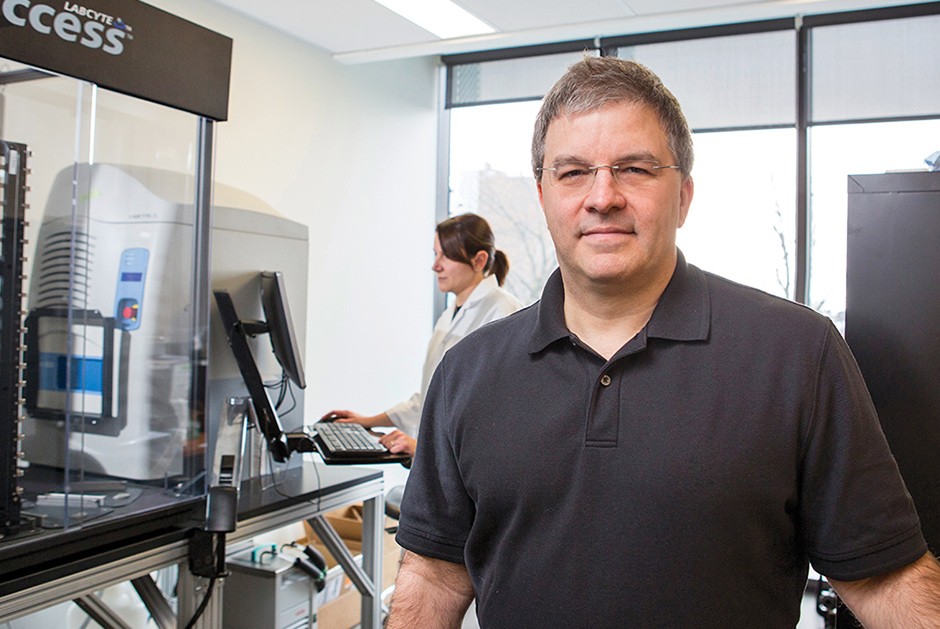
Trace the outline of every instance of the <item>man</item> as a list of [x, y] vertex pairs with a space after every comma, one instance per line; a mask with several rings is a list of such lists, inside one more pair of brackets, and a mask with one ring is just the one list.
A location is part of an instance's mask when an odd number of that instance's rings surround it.
[[914, 509], [885, 441], [868, 394], [849, 350], [828, 319], [804, 307], [713, 276], [687, 264], [674, 242], [693, 198], [691, 136], [677, 102], [654, 74], [636, 64], [611, 58], [587, 58], [574, 65], [546, 96], [534, 130], [533, 163], [538, 192], [560, 264], [538, 303], [467, 337], [447, 354], [436, 372], [425, 404], [421, 442], [403, 502], [398, 541], [405, 549], [388, 627], [455, 627], [474, 596], [481, 627], [792, 627], [797, 623], [809, 562], [827, 577], [860, 620], [870, 627], [940, 627], [940, 567], [927, 550]]

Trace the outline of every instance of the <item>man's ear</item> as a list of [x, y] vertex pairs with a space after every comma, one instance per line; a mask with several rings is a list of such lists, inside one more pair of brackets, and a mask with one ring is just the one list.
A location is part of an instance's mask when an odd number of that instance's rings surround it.
[[691, 176], [688, 176], [682, 181], [680, 189], [680, 200], [678, 221], [677, 226], [682, 227], [687, 217], [694, 193], [694, 183]]

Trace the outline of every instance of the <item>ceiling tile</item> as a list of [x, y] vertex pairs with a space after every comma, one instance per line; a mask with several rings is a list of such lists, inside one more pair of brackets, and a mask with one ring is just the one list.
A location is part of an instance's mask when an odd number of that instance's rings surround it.
[[647, 15], [708, 9], [738, 5], [750, 5], [759, 4], [769, 0], [669, 0], [667, 4], [660, 0], [623, 0], [623, 4], [627, 5], [637, 15]]

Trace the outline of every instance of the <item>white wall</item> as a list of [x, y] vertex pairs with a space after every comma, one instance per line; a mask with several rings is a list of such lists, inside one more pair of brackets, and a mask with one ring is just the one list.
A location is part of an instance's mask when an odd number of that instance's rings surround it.
[[377, 413], [418, 389], [425, 347], [432, 327], [433, 278], [430, 270], [435, 208], [437, 122], [437, 60], [426, 58], [348, 66], [335, 63], [327, 53], [203, 0], [152, 0], [150, 4], [234, 39], [229, 120], [217, 125], [215, 183], [236, 187], [261, 199], [287, 218], [309, 225], [310, 235], [306, 371], [307, 375], [306, 411], [309, 422], [334, 407]]

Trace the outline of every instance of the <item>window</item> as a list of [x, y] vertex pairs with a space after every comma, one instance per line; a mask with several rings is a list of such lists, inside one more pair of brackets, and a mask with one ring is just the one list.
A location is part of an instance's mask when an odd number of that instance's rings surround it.
[[847, 176], [901, 169], [925, 169], [924, 158], [940, 148], [940, 81], [940, 61], [933, 52], [940, 23], [940, 15], [923, 15], [896, 19], [837, 24], [811, 22], [810, 114], [810, 171], [808, 292], [810, 305], [831, 317], [838, 327], [843, 330], [846, 302]]
[[[630, 44], [630, 37], [617, 50], [617, 57], [636, 61], [652, 69], [680, 102], [691, 127], [696, 130], [759, 128], [796, 124], [796, 81], [780, 79], [795, 76], [796, 48], [795, 32], [791, 29], [721, 36], [698, 37], [694, 39], [653, 43]], [[780, 28], [780, 22], [762, 25], [766, 28]]]
[[847, 175], [877, 173], [893, 170], [925, 169], [924, 159], [940, 148], [940, 120], [821, 126], [812, 129], [811, 154], [811, 244], [809, 278], [810, 306], [831, 317], [841, 330], [844, 323], [846, 299]]
[[[655, 71], [678, 98], [696, 135], [695, 193], [688, 220], [677, 238], [688, 260], [706, 270], [777, 295], [807, 302], [841, 327], [845, 314], [846, 176], [896, 169], [925, 169], [924, 158], [940, 149], [940, 60], [935, 53], [936, 33], [940, 31], [940, 5], [932, 3], [882, 9], [601, 39], [587, 46], [642, 63]], [[569, 41], [567, 52], [528, 58], [502, 50], [487, 62], [485, 53], [444, 59], [450, 71], [449, 90], [451, 112], [449, 212], [475, 211], [492, 221], [499, 246], [509, 253], [511, 263], [510, 288], [525, 301], [537, 299], [546, 276], [556, 264], [536, 196], [529, 161], [531, 131], [541, 95], [578, 55]], [[808, 72], [801, 74], [797, 61], [802, 53]], [[804, 119], [799, 119], [797, 103], [807, 103]]]
[[812, 28], [812, 86], [812, 123], [820, 123], [910, 117], [937, 117], [940, 113], [940, 58], [936, 53], [937, 34], [940, 30], [940, 14], [848, 24], [822, 25]]
[[495, 235], [497, 248], [506, 253], [511, 264], [505, 287], [525, 304], [538, 300], [547, 277], [557, 267], [554, 251], [539, 205], [531, 166], [530, 149], [533, 124], [540, 104], [536, 101], [460, 108], [451, 111], [450, 203], [449, 216], [472, 211], [489, 221]]
[[562, 53], [494, 60], [483, 62], [460, 63], [452, 66], [448, 75], [448, 86], [447, 101], [449, 107], [515, 102], [541, 98], [568, 66], [578, 61], [585, 53], [576, 50]]
[[689, 262], [703, 269], [782, 297], [792, 298], [795, 272], [795, 164], [794, 159], [796, 139], [794, 129], [775, 129], [695, 134], [696, 164], [693, 170], [695, 189], [693, 200], [685, 226], [678, 233], [678, 244]]

